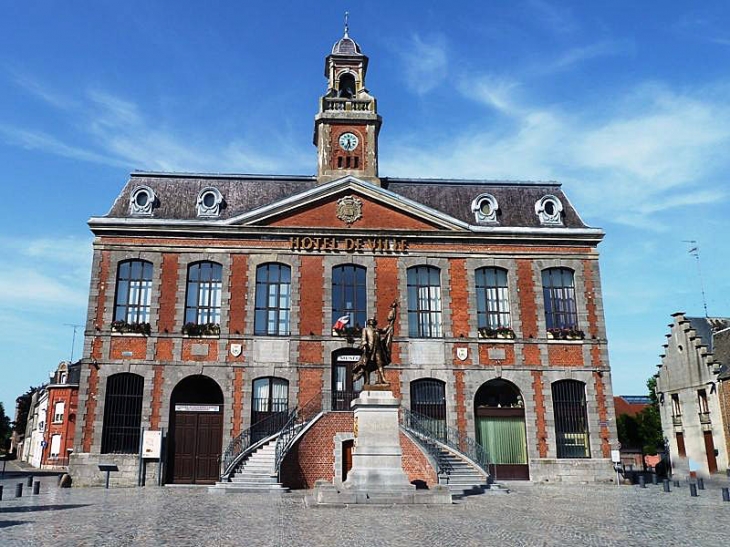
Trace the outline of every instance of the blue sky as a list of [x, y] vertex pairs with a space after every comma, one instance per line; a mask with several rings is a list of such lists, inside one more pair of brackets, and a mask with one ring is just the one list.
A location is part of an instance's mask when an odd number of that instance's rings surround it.
[[[350, 32], [371, 59], [367, 84], [384, 119], [380, 142], [381, 175], [560, 181], [587, 223], [608, 232], [601, 249], [602, 280], [615, 393], [643, 394], [645, 379], [654, 373], [672, 311], [703, 315], [696, 264], [683, 240], [698, 240], [709, 314], [730, 316], [730, 254], [728, 210], [730, 199], [730, 2], [563, 2], [540, 0], [505, 2], [323, 2], [299, 1], [261, 2], [4, 2], [0, 33], [0, 184], [5, 198], [0, 223], [0, 400], [12, 412], [14, 398], [32, 384], [41, 384], [60, 361], [71, 356], [72, 326], [85, 323], [92, 241], [86, 222], [90, 216], [105, 214], [132, 170], [313, 174], [317, 165], [311, 130], [319, 96], [325, 91], [324, 58], [341, 34], [343, 11], [350, 10]], [[77, 335], [74, 358], [81, 357], [81, 337]]]

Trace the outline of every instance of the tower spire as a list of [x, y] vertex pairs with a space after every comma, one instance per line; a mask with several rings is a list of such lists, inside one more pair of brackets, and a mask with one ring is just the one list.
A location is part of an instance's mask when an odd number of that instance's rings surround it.
[[348, 22], [349, 18], [349, 12], [345, 10], [344, 19], [344, 36], [345, 38], [349, 38], [349, 26]]

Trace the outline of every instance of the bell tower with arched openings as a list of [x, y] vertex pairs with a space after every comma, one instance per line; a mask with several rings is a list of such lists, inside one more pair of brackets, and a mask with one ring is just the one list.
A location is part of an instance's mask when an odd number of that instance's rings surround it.
[[379, 185], [378, 170], [378, 136], [382, 120], [378, 114], [376, 100], [365, 87], [365, 80], [368, 64], [368, 57], [362, 54], [360, 46], [350, 36], [346, 18], [344, 36], [334, 44], [325, 62], [325, 75], [328, 79], [327, 93], [321, 97], [319, 111], [315, 117], [314, 136], [313, 141], [318, 150], [318, 180], [321, 184], [348, 174]]

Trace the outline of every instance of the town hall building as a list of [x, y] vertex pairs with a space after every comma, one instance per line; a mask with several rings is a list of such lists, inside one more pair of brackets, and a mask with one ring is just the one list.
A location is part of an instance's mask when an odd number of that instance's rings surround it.
[[[375, 98], [365, 86], [369, 60], [346, 31], [325, 60], [326, 88], [313, 124], [318, 167], [314, 176], [133, 172], [108, 213], [88, 220], [95, 239], [74, 449], [69, 470], [77, 484], [103, 484], [99, 463], [117, 465], [111, 484], [230, 484], [256, 453], [273, 487], [311, 488], [319, 478], [340, 485], [347, 475], [358, 432], [349, 404], [364, 386], [351, 372], [361, 355], [361, 331], [371, 317], [384, 329], [392, 303], [397, 303], [386, 379], [401, 402], [403, 469], [421, 487], [455, 480], [456, 461], [492, 480], [571, 481], [610, 481], [614, 475], [610, 457], [616, 436], [597, 248], [605, 233], [584, 223], [558, 183], [395, 178], [381, 175], [378, 164], [378, 139], [382, 123]], [[162, 451], [145, 458], [148, 432], [160, 432]]]

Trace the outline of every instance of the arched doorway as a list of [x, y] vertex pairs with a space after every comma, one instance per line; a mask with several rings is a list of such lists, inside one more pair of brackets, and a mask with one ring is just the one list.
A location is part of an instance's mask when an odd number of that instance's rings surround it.
[[411, 405], [411, 411], [416, 414], [424, 421], [435, 437], [443, 441], [446, 441], [446, 416], [445, 383], [439, 380], [431, 378], [426, 378], [413, 381], [410, 385]]
[[477, 441], [487, 450], [490, 462], [490, 470], [497, 479], [529, 480], [529, 471], [527, 455], [524, 402], [519, 390], [513, 383], [500, 379], [494, 379], [482, 385], [475, 395], [475, 417]]
[[180, 484], [213, 484], [219, 477], [219, 460], [222, 450], [223, 412], [223, 394], [217, 383], [207, 376], [198, 375], [185, 378], [175, 387], [171, 395], [170, 430], [168, 446], [167, 472], [168, 482]]
[[254, 443], [281, 431], [286, 424], [289, 412], [289, 398], [288, 390], [289, 384], [286, 379], [274, 377], [262, 377], [254, 380], [253, 385], [251, 415], [251, 438]]

